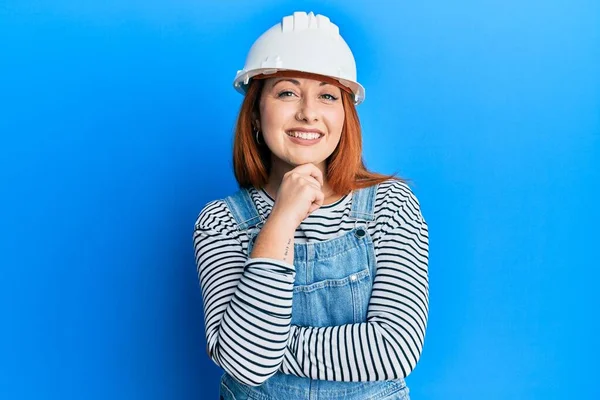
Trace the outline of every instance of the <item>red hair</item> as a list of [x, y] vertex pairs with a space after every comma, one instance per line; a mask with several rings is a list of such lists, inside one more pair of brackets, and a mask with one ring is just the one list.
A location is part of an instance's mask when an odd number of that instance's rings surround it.
[[[405, 181], [394, 175], [386, 175], [368, 171], [362, 158], [362, 137], [360, 123], [352, 95], [346, 90], [342, 90], [341, 94], [345, 115], [345, 120], [338, 146], [326, 161], [326, 175], [325, 180], [336, 194], [344, 195], [353, 190], [371, 186], [391, 179]], [[256, 188], [263, 188], [268, 181], [271, 165], [271, 153], [266, 145], [259, 146], [255, 139], [252, 122], [253, 118], [259, 115], [258, 109], [260, 96], [264, 85], [264, 79], [252, 79], [249, 85], [238, 115], [235, 132], [233, 151], [233, 168], [236, 179], [240, 187], [245, 188], [252, 186]]]

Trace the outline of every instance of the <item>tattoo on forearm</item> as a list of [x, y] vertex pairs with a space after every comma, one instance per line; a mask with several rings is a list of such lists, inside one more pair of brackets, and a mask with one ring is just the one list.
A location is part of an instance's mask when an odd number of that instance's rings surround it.
[[289, 250], [291, 241], [291, 239], [289, 239], [287, 244], [286, 245], [284, 256], [284, 261], [287, 261], [288, 257]]

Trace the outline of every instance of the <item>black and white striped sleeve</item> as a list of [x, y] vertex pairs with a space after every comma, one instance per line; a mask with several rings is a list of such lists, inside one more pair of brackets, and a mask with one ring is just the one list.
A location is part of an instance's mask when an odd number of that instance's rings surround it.
[[242, 243], [234, 236], [223, 229], [224, 204], [216, 201], [208, 204], [201, 212], [196, 222], [193, 237], [198, 277], [203, 299], [207, 351], [210, 358], [236, 380], [247, 385], [258, 386], [275, 373], [280, 367], [290, 330], [293, 286], [295, 271], [293, 265], [277, 260], [265, 258], [248, 258], [243, 249]]
[[281, 369], [284, 373], [316, 379], [340, 381], [369, 381], [399, 379], [408, 376], [415, 367], [422, 351], [427, 323], [429, 303], [428, 260], [429, 245], [427, 224], [421, 213], [418, 201], [410, 191], [395, 213], [391, 215], [375, 245], [377, 269], [367, 315], [367, 322], [327, 327], [303, 327], [292, 325], [287, 349]]

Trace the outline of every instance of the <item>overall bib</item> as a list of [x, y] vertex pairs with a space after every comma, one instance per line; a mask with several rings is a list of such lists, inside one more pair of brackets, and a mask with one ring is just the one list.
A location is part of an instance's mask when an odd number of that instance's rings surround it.
[[[294, 244], [294, 263], [296, 274], [293, 291], [292, 325], [322, 327], [365, 322], [376, 268], [376, 263], [373, 242], [366, 225], [375, 218], [373, 210], [376, 196], [376, 185], [367, 188], [356, 190], [352, 193], [350, 218], [355, 221], [354, 228], [340, 236], [320, 242]], [[382, 400], [409, 400], [408, 389], [403, 379], [385, 381], [349, 382], [319, 380], [289, 375], [279, 371], [260, 386], [254, 387], [239, 383], [225, 372], [221, 378], [220, 395], [223, 400]], [[265, 220], [258, 212], [247, 190], [243, 188], [225, 200], [241, 231], [246, 231], [249, 237], [247, 252], [249, 257], [256, 238]]]

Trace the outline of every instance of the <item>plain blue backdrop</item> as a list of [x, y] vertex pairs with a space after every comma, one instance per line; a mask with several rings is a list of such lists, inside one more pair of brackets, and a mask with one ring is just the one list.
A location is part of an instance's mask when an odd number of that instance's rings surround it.
[[595, 0], [399, 1], [126, 1], [50, 1], [0, 0], [0, 399], [216, 399], [221, 372], [206, 356], [201, 293], [196, 276], [192, 245], [193, 222], [204, 204], [238, 189], [231, 168], [232, 129], [242, 97], [232, 89], [232, 81], [254, 39], [283, 16], [298, 10], [327, 14], [338, 26], [357, 57], [359, 79], [366, 88], [366, 101], [358, 107], [364, 130], [364, 155], [368, 168], [409, 178], [430, 228], [430, 319], [422, 358], [407, 380], [413, 399], [598, 399], [598, 323], [600, 148], [600, 2]]

